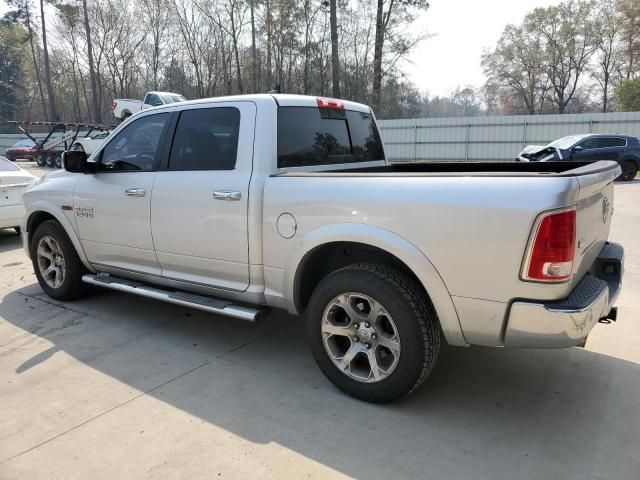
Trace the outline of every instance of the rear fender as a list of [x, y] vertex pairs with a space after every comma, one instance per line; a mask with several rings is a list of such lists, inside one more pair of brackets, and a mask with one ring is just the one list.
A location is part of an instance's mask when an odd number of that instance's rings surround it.
[[379, 248], [393, 255], [407, 265], [417, 277], [429, 295], [438, 316], [445, 338], [450, 345], [461, 346], [467, 346], [456, 311], [449, 292], [439, 273], [428, 259], [419, 249], [402, 237], [392, 232], [382, 228], [368, 225], [347, 223], [322, 226], [306, 234], [301, 241], [297, 250], [288, 266], [287, 271], [284, 276], [287, 308], [291, 313], [298, 313], [295, 304], [295, 279], [306, 255], [313, 250], [325, 244], [336, 242], [356, 242]]

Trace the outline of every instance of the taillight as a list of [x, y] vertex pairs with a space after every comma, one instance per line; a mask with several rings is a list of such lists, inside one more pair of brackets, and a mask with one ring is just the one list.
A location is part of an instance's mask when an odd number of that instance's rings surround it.
[[317, 104], [319, 108], [327, 108], [340, 109], [344, 109], [344, 105], [340, 100], [321, 97], [317, 97]]
[[575, 254], [576, 230], [576, 209], [571, 209], [553, 213], [546, 213], [539, 219], [533, 240], [530, 246], [528, 255], [523, 274], [525, 280], [549, 282], [557, 282], [564, 281], [570, 278], [572, 273]]
[[115, 110], [117, 106], [117, 102], [113, 102], [112, 105], [112, 110]]

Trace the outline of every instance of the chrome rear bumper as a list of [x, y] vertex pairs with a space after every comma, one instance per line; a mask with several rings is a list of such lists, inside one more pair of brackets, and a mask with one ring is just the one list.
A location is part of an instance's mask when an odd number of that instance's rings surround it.
[[562, 348], [581, 344], [591, 330], [600, 319], [608, 315], [620, 291], [624, 267], [624, 251], [621, 245], [613, 243], [606, 243], [590, 270], [565, 300], [553, 302], [516, 301], [511, 306], [504, 338], [504, 345], [510, 347], [549, 348]]

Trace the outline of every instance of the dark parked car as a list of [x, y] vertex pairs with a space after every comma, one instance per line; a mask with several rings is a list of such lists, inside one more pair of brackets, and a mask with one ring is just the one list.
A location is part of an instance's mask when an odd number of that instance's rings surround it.
[[19, 159], [27, 159], [32, 161], [36, 161], [37, 152], [37, 148], [35, 142], [29, 139], [25, 139], [19, 141], [5, 151], [5, 157], [12, 161]]
[[522, 161], [565, 161], [569, 160], [594, 162], [601, 160], [611, 160], [616, 161], [621, 165], [622, 173], [618, 179], [628, 181], [634, 179], [640, 167], [640, 144], [637, 138], [632, 136], [611, 134], [584, 134], [564, 137], [554, 141], [545, 146], [528, 146], [518, 155], [517, 160]]

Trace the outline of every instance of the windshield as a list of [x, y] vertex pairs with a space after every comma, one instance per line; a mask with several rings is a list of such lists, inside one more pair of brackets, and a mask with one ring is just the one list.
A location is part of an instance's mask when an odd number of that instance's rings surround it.
[[563, 137], [552, 142], [547, 145], [547, 147], [552, 147], [562, 149], [568, 149], [576, 143], [585, 137], [582, 135], [573, 135], [569, 136]]
[[161, 96], [165, 104], [169, 104], [179, 102], [186, 101], [186, 98], [181, 95], [173, 94], [163, 94]]
[[28, 139], [24, 139], [26, 140], [21, 140], [17, 142], [12, 146], [14, 147], [30, 147], [35, 145], [35, 144], [32, 140]]
[[20, 169], [15, 165], [4, 157], [0, 156], [0, 172], [8, 172], [19, 171]]

